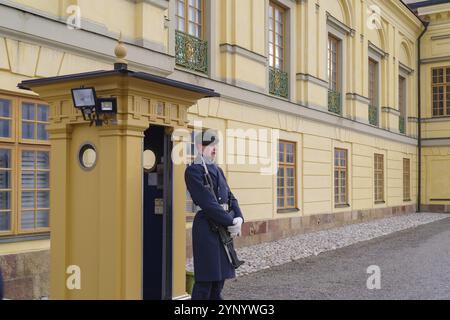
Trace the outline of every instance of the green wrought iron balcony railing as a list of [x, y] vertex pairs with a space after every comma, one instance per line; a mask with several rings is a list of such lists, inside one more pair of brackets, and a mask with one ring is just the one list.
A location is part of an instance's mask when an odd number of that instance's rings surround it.
[[341, 93], [333, 90], [329, 90], [328, 93], [328, 110], [333, 113], [341, 115], [342, 113]]
[[277, 68], [269, 67], [269, 93], [273, 95], [279, 96], [284, 98], [288, 98], [289, 93], [288, 84], [288, 73], [278, 69]]
[[378, 108], [377, 106], [369, 105], [369, 122], [370, 124], [375, 126], [379, 126], [379, 121]]
[[207, 41], [202, 40], [198, 38], [182, 32], [177, 30], [176, 31], [175, 36], [176, 43], [175, 52], [176, 64], [184, 67], [191, 70], [206, 73], [208, 72], [208, 45]]
[[399, 132], [403, 134], [406, 134], [406, 132], [405, 117], [403, 116], [399, 116]]

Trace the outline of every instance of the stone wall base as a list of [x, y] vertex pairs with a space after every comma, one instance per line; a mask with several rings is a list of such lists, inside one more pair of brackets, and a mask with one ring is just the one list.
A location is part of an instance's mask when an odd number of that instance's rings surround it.
[[450, 213], [450, 205], [439, 205], [425, 204], [420, 207], [422, 207], [421, 210], [422, 212], [426, 212], [445, 213]]
[[[239, 248], [277, 240], [301, 234], [339, 227], [351, 224], [359, 223], [394, 216], [413, 213], [417, 210], [416, 204], [403, 206], [393, 207], [342, 212], [338, 213], [312, 215], [299, 217], [285, 218], [270, 220], [253, 221], [244, 223], [242, 230], [242, 236], [235, 240], [235, 246]], [[187, 259], [192, 258], [192, 229], [186, 229], [186, 247]]]
[[24, 300], [39, 299], [49, 296], [49, 274], [50, 250], [43, 250], [41, 251], [36, 251], [4, 255], [0, 255], [0, 268], [2, 271], [4, 282], [4, 294], [6, 299], [19, 300]]

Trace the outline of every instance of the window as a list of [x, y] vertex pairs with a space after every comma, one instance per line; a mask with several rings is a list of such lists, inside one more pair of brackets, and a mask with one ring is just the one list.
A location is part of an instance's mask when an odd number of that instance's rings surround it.
[[399, 131], [404, 134], [406, 131], [405, 121], [406, 117], [406, 80], [403, 76], [399, 76], [399, 109], [400, 113], [399, 120]]
[[384, 155], [380, 154], [375, 154], [374, 159], [374, 198], [376, 203], [379, 203], [384, 202]]
[[374, 59], [369, 59], [369, 97], [370, 101], [369, 108], [369, 122], [371, 125], [378, 126], [379, 124], [379, 117], [378, 113], [379, 105], [379, 94], [378, 71], [378, 64]]
[[175, 56], [176, 64], [191, 70], [200, 72], [207, 73], [208, 69], [208, 46], [206, 41], [204, 41], [204, 20], [203, 16], [204, 12], [204, 0], [176, 0], [176, 11]]
[[444, 67], [442, 68], [436, 68], [432, 70], [432, 100], [433, 116], [450, 116], [450, 67]]
[[284, 70], [284, 39], [285, 17], [284, 9], [271, 2], [269, 6], [269, 66], [280, 70]]
[[49, 106], [30, 102], [22, 102], [21, 109], [21, 122], [22, 133], [21, 135], [22, 139], [39, 141], [44, 141], [48, 140], [48, 135], [45, 128], [46, 124], [48, 124], [48, 107]]
[[403, 200], [405, 201], [409, 201], [411, 200], [410, 189], [410, 159], [403, 159]]
[[203, 16], [202, 18], [203, 10], [203, 0], [177, 0], [176, 20], [177, 22], [177, 30], [198, 38], [203, 38]]
[[282, 97], [287, 98], [289, 93], [288, 86], [288, 73], [284, 71], [286, 70], [285, 61], [285, 38], [286, 16], [285, 9], [270, 1], [269, 8], [269, 75], [269, 93], [275, 95]]
[[50, 151], [48, 136], [45, 127], [48, 123], [49, 113], [49, 107], [36, 99], [26, 98], [10, 95], [1, 95], [0, 100], [0, 236], [13, 236], [25, 233], [40, 233], [49, 231], [49, 206], [50, 194], [49, 175], [50, 165], [49, 161]]
[[341, 62], [340, 52], [341, 40], [340, 40], [329, 33], [328, 40], [328, 79], [329, 83], [328, 104], [329, 111], [334, 113], [341, 114], [341, 104], [340, 71], [340, 60]]
[[0, 138], [11, 138], [12, 136], [12, 104], [11, 100], [4, 99], [0, 99]]
[[22, 231], [34, 231], [49, 227], [50, 187], [49, 171], [50, 165], [49, 152], [47, 151], [25, 149], [21, 151], [21, 175], [20, 179], [21, 183], [20, 205], [21, 209], [20, 218], [20, 226]]
[[335, 201], [335, 205], [338, 206], [348, 205], [348, 167], [347, 150], [343, 149], [335, 148], [335, 162], [334, 171]]
[[296, 148], [295, 143], [284, 141], [279, 141], [278, 162], [277, 187], [277, 207], [279, 210], [288, 209], [296, 209], [296, 158], [295, 154], [296, 152]]
[[0, 233], [7, 232], [11, 230], [12, 212], [12, 164], [11, 149], [0, 148]]

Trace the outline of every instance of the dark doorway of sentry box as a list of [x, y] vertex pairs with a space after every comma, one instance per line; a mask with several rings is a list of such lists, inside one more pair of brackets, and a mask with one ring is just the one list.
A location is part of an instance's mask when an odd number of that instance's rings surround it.
[[172, 293], [172, 182], [172, 173], [173, 171], [171, 157], [172, 146], [171, 137], [164, 126], [151, 126], [145, 131], [144, 146], [144, 151], [149, 150], [153, 151], [155, 160], [154, 167], [150, 168], [144, 169], [143, 174], [143, 300], [151, 300], [172, 299]]

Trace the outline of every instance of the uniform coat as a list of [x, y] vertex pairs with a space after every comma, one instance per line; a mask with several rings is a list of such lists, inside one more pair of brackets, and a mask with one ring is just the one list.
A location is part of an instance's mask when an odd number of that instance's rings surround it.
[[[206, 217], [207, 216], [215, 222], [226, 227], [233, 225], [233, 218], [239, 217], [243, 218], [237, 199], [232, 194], [222, 170], [216, 164], [207, 164], [207, 167], [213, 181], [214, 189], [217, 197], [217, 201], [209, 190], [207, 186], [204, 167], [196, 162], [188, 167], [185, 172], [185, 181], [188, 190], [194, 203], [199, 206], [202, 210], [197, 213], [194, 219], [192, 230], [194, 267], [195, 282], [203, 282], [220, 281], [235, 277], [235, 270], [229, 261], [226, 253], [218, 234], [211, 229]], [[230, 209], [234, 214], [227, 213], [219, 204], [227, 204], [231, 205]]]

